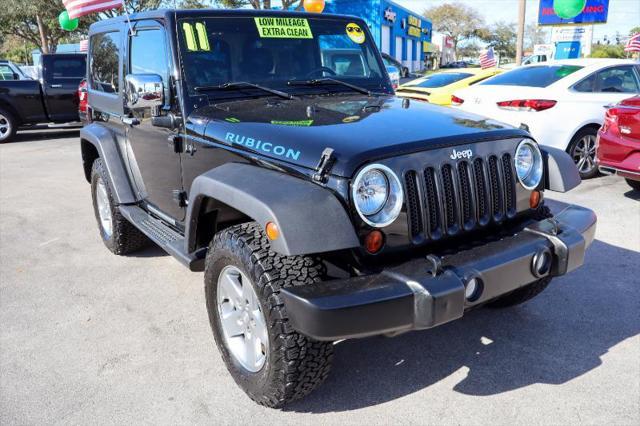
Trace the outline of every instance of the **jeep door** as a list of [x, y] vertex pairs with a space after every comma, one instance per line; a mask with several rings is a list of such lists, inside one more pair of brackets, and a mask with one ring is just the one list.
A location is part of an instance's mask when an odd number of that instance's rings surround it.
[[167, 34], [163, 27], [156, 21], [139, 21], [135, 27], [135, 35], [128, 36], [128, 61], [125, 65], [125, 74], [153, 74], [161, 76], [164, 86], [164, 103], [163, 107], [141, 108], [126, 111], [133, 122], [127, 128], [127, 138], [130, 149], [129, 162], [139, 195], [147, 202], [150, 210], [168, 216], [177, 221], [183, 221], [186, 211], [178, 202], [182, 189], [180, 154], [176, 153], [168, 140], [175, 134], [174, 130], [155, 126], [152, 121], [152, 116], [165, 115], [171, 112], [177, 113], [179, 109], [175, 97], [171, 98], [170, 61]]

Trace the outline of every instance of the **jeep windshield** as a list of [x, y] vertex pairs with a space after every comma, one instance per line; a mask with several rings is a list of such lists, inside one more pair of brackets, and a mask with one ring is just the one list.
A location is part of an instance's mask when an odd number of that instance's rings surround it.
[[264, 88], [279, 90], [292, 95], [346, 92], [392, 92], [378, 57], [378, 53], [369, 33], [361, 22], [344, 19], [310, 18], [306, 16], [279, 16], [275, 14], [256, 17], [208, 17], [179, 20], [180, 50], [185, 80], [189, 93], [195, 95], [206, 94], [212, 100], [235, 99], [241, 97], [274, 96]]

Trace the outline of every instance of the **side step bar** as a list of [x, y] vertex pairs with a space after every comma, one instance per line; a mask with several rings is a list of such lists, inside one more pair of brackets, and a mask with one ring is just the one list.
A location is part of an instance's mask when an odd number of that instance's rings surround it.
[[155, 243], [191, 270], [197, 272], [204, 271], [204, 264], [206, 253], [206, 249], [202, 249], [192, 254], [185, 251], [185, 240], [184, 236], [161, 221], [148, 213], [139, 207], [134, 205], [120, 205], [119, 208], [123, 216]]

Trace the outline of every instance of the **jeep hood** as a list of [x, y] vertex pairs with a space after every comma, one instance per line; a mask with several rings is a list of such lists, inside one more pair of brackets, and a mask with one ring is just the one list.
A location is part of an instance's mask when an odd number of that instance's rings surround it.
[[262, 98], [229, 102], [197, 108], [189, 117], [189, 121], [204, 124], [199, 126], [203, 137], [212, 142], [225, 144], [260, 155], [310, 168], [316, 168], [324, 148], [333, 148], [336, 160], [331, 173], [338, 176], [349, 177], [364, 163], [387, 157], [452, 146], [464, 146], [473, 143], [511, 137], [528, 136], [526, 132], [493, 120], [449, 108], [436, 106], [423, 102], [404, 100], [395, 96], [335, 95], [301, 97], [294, 100], [278, 100]]

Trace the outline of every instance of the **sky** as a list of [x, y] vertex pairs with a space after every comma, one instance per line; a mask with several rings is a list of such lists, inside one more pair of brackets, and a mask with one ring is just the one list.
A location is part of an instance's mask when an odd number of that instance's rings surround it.
[[[599, 24], [594, 26], [594, 43], [598, 40], [602, 40], [605, 35], [614, 40], [616, 31], [625, 36], [629, 34], [630, 29], [640, 25], [640, 0], [609, 0], [608, 20], [607, 24]], [[518, 0], [453, 0], [450, 2], [459, 2], [475, 8], [485, 19], [486, 23], [491, 24], [498, 21], [517, 22], [518, 14]], [[392, 0], [420, 15], [427, 8], [449, 2], [444, 0]], [[537, 22], [539, 0], [526, 0], [526, 22]]]

